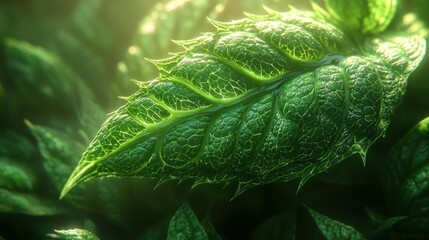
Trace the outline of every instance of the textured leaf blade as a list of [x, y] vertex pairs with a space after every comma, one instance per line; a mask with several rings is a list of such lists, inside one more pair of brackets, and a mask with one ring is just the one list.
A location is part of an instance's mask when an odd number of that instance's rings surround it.
[[169, 240], [178, 239], [182, 240], [188, 239], [205, 240], [209, 239], [206, 233], [190, 207], [188, 204], [184, 204], [180, 206], [171, 220], [169, 225], [167, 239]]
[[[357, 49], [339, 29], [321, 20], [295, 10], [287, 13], [278, 13], [270, 11], [269, 15], [252, 17], [230, 23], [212, 22], [219, 31], [206, 34], [198, 38], [180, 43], [187, 50], [169, 59], [154, 62], [160, 71], [160, 77], [153, 81], [139, 84], [140, 90], [127, 99], [128, 103], [114, 112], [104, 124], [90, 145], [62, 192], [62, 197], [75, 185], [92, 177], [115, 176], [140, 176], [167, 179], [196, 179], [196, 183], [226, 183], [236, 180], [240, 183], [237, 194], [255, 185], [301, 178], [302, 183], [315, 174], [324, 170], [353, 154], [358, 153], [364, 156], [369, 146], [385, 132], [390, 116], [402, 97], [408, 76], [422, 58], [425, 50], [424, 40], [416, 36], [404, 34], [388, 35], [368, 41], [360, 54]], [[297, 47], [310, 37], [317, 44], [307, 49]]]
[[308, 208], [309, 211], [313, 219], [316, 223], [318, 227], [327, 240], [339, 240], [343, 239], [358, 240], [362, 240], [366, 239], [364, 236], [352, 227], [338, 221], [332, 219], [313, 210]]

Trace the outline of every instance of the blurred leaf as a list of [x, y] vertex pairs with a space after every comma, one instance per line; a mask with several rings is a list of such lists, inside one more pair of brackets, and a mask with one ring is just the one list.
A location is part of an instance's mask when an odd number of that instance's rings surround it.
[[33, 1], [18, 2], [4, 1], [0, 1], [0, 39], [7, 37], [18, 39], [30, 42], [34, 44], [43, 44], [43, 41], [48, 37], [54, 34], [56, 30], [63, 27], [65, 22], [66, 22], [64, 17], [69, 9], [72, 7], [74, 0], [69, 3], [63, 2], [60, 6], [65, 8], [64, 11], [60, 11], [59, 5], [54, 3], [58, 1], [35, 0]]
[[54, 238], [66, 240], [99, 240], [99, 238], [94, 234], [87, 230], [81, 229], [69, 229], [67, 230], [53, 230], [57, 233], [51, 234], [47, 234], [47, 236]]
[[[104, 102], [109, 99], [110, 95], [111, 95], [107, 90], [110, 85], [111, 80], [108, 76], [108, 70], [104, 59], [91, 47], [85, 43], [69, 29], [62, 29], [52, 36], [46, 44], [47, 49], [61, 57], [62, 61], [68, 65], [88, 86], [97, 98], [98, 101]], [[116, 99], [117, 95], [114, 96]]]
[[145, 229], [142, 234], [138, 237], [138, 240], [163, 240], [167, 239], [167, 233], [168, 229], [169, 221], [162, 221]]
[[428, 117], [412, 128], [402, 140], [395, 145], [389, 156], [386, 168], [387, 176], [385, 187], [388, 193], [387, 198], [389, 208], [391, 216], [409, 216], [400, 225], [396, 230], [401, 238], [408, 239], [423, 239], [429, 235], [429, 117]]
[[0, 188], [16, 191], [30, 191], [34, 190], [37, 182], [35, 176], [32, 171], [22, 164], [18, 162], [2, 157], [0, 157]]
[[[42, 116], [46, 119], [55, 113], [57, 119], [61, 116], [69, 116], [76, 117], [76, 113], [83, 104], [88, 104], [92, 98], [92, 94], [79, 77], [72, 72], [62, 61], [52, 54], [39, 47], [36, 47], [28, 43], [11, 39], [6, 39], [4, 43], [5, 51], [5, 62], [6, 76], [2, 80], [6, 91], [9, 108], [9, 115], [10, 121], [16, 121], [15, 118], [20, 119], [24, 117], [30, 118], [33, 116]], [[19, 115], [26, 114], [23, 116]], [[10, 114], [16, 112], [15, 114]]]
[[412, 6], [412, 9], [418, 13], [419, 17], [425, 21], [427, 25], [428, 23], [429, 25], [429, 17], [426, 10], [429, 9], [429, 1], [425, 0], [411, 0], [413, 1], [408, 1], [406, 2], [411, 2]]
[[222, 238], [218, 233], [213, 225], [211, 218], [208, 214], [201, 222], [201, 225], [205, 231], [207, 235], [209, 240], [222, 240]]
[[3, 107], [5, 99], [5, 94], [3, 86], [1, 82], [0, 83], [0, 112]]
[[309, 208], [308, 209], [313, 219], [316, 223], [318, 227], [327, 240], [341, 240], [345, 239], [356, 240], [361, 240], [366, 238], [363, 235], [354, 229], [354, 228], [343, 223], [332, 219], [313, 210]]
[[0, 156], [11, 157], [9, 158], [24, 160], [29, 160], [36, 153], [35, 148], [31, 142], [23, 136], [15, 132], [8, 130], [0, 132]]
[[386, 219], [386, 217], [368, 208], [365, 208], [365, 211], [373, 224], [378, 225], [382, 224]]
[[37, 196], [33, 194], [29, 194], [25, 193], [10, 191], [4, 189], [0, 189], [0, 212], [7, 213], [21, 214], [43, 216], [63, 214], [66, 213], [66, 210], [60, 206], [58, 201], [54, 201]]
[[[71, 90], [70, 81], [64, 81], [65, 72], [61, 64], [58, 64], [58, 60], [41, 48], [33, 46], [25, 42], [6, 38], [5, 42], [6, 76], [2, 80], [9, 98], [10, 103], [18, 102], [17, 106], [21, 105], [21, 109], [37, 111], [60, 109], [69, 107], [68, 103], [71, 98], [70, 94]], [[54, 101], [61, 98], [67, 100], [65, 107], [63, 101]], [[14, 98], [12, 102], [10, 98]], [[34, 99], [38, 99], [37, 103]]]
[[107, 51], [111, 48], [112, 44], [112, 37], [110, 32], [108, 28], [102, 20], [101, 15], [102, 0], [80, 0], [78, 5], [71, 17], [70, 26], [74, 36], [79, 36], [91, 49], [95, 49], [101, 51]]
[[397, 5], [397, 0], [363, 0], [355, 1], [329, 0], [325, 0], [325, 2], [327, 9], [334, 19], [343, 25], [346, 30], [357, 31], [364, 33], [379, 33], [383, 31], [388, 27], [396, 13]]
[[295, 239], [296, 235], [295, 236], [296, 228], [296, 214], [295, 209], [291, 209], [291, 210], [274, 216], [266, 220], [259, 225], [254, 231], [252, 235], [251, 239], [255, 240], [272, 239], [278, 239], [291, 240]]
[[39, 150], [43, 158], [43, 165], [51, 181], [59, 192], [60, 191], [68, 176], [72, 170], [74, 165], [79, 159], [84, 150], [84, 146], [63, 133], [54, 129], [46, 127], [34, 125], [27, 121], [26, 123], [37, 140]]
[[403, 220], [407, 218], [408, 217], [402, 216], [395, 216], [390, 218], [386, 218], [386, 217], [368, 208], [365, 208], [365, 210], [372, 223], [376, 228], [376, 229], [371, 232], [371, 236], [372, 238], [376, 237], [379, 239], [383, 238], [382, 237], [386, 238], [386, 235], [389, 234], [394, 227]]
[[206, 233], [193, 212], [189, 205], [185, 203], [185, 204], [181, 205], [171, 220], [169, 225], [167, 239], [170, 240], [179, 240], [194, 239], [196, 240], [209, 239]]
[[[39, 150], [43, 158], [43, 165], [51, 182], [55, 187], [58, 194], [64, 184], [67, 180], [67, 176], [72, 172], [74, 166], [79, 159], [85, 147], [79, 142], [71, 138], [67, 135], [57, 130], [51, 128], [35, 125], [27, 121], [27, 124], [38, 142]], [[95, 182], [90, 185], [83, 184], [72, 195], [65, 200], [78, 209], [97, 212], [98, 208], [93, 208], [96, 203], [99, 199], [92, 199], [97, 191], [96, 197], [97, 196], [107, 203], [101, 206], [105, 208], [109, 206], [107, 198], [113, 203], [118, 197], [110, 197], [116, 195], [117, 186], [103, 187], [100, 186], [100, 182]], [[112, 212], [104, 210], [107, 216]]]
[[126, 55], [123, 61], [119, 63], [118, 67], [120, 76], [124, 81], [124, 88], [129, 90], [130, 86], [129, 80], [134, 79], [147, 81], [155, 78], [158, 74], [158, 70], [149, 62], [144, 58], [157, 58], [166, 57], [168, 52], [175, 52], [182, 48], [175, 44], [170, 39], [182, 40], [194, 37], [200, 32], [214, 29], [206, 18], [208, 17], [215, 18], [219, 13], [223, 11], [227, 0], [214, 1], [208, 0], [164, 0], [157, 3], [141, 21], [139, 24], [138, 29], [133, 45], [129, 47]]

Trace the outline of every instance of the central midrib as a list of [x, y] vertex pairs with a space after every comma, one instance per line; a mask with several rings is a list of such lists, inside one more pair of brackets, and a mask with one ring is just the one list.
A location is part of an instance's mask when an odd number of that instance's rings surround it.
[[[222, 112], [224, 112], [237, 106], [243, 106], [252, 102], [267, 94], [269, 92], [279, 88], [286, 81], [294, 78], [303, 72], [294, 72], [282, 76], [256, 89], [250, 91], [241, 96], [235, 101], [226, 102], [222, 104], [216, 103], [207, 107], [202, 111], [188, 111], [181, 113], [176, 112], [172, 114], [164, 120], [158, 123], [152, 124], [146, 129], [142, 131], [134, 137], [125, 142], [113, 151], [103, 156], [96, 160], [91, 162], [92, 166], [104, 161], [117, 153], [138, 142], [142, 139], [146, 139], [165, 131], [168, 128], [172, 126], [183, 122], [187, 120], [191, 117], [212, 115], [216, 115]], [[128, 115], [132, 118], [134, 116]]]

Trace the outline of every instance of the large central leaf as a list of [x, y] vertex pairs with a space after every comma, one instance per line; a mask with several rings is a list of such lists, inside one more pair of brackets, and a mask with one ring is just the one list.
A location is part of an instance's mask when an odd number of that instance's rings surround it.
[[387, 35], [363, 41], [350, 41], [341, 30], [308, 13], [294, 10], [286, 13], [269, 12], [266, 16], [250, 16], [244, 20], [227, 23], [213, 22], [217, 29], [217, 33], [208, 33], [194, 40], [179, 42], [187, 50], [168, 59], [154, 62], [161, 72], [159, 78], [149, 82], [138, 82], [140, 90], [127, 99], [127, 103], [109, 116], [86, 151], [62, 192], [62, 197], [75, 185], [93, 177], [116, 176], [136, 176], [157, 178], [161, 180], [194, 178], [197, 183], [219, 183], [240, 182], [237, 194], [252, 186], [277, 181], [285, 181], [300, 177], [302, 184], [309, 178], [355, 153], [364, 155], [370, 145], [385, 132], [392, 111], [398, 105], [405, 89], [407, 77], [420, 61], [425, 51], [425, 41], [419, 37], [406, 34]]

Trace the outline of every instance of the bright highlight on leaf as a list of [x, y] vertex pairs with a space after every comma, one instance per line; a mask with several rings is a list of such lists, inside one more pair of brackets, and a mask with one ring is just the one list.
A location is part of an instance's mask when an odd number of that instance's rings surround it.
[[87, 230], [81, 229], [69, 229], [67, 230], [53, 230], [56, 232], [53, 234], [47, 234], [47, 236], [57, 239], [70, 240], [99, 240], [99, 238], [94, 234]]
[[237, 195], [252, 186], [300, 178], [302, 184], [312, 176], [323, 171], [353, 154], [359, 153], [363, 158], [370, 145], [385, 132], [391, 114], [400, 101], [405, 90], [407, 76], [417, 67], [425, 51], [425, 42], [421, 37], [406, 33], [387, 34], [356, 43], [350, 41], [340, 29], [307, 12], [295, 10], [284, 13], [268, 10], [268, 15], [258, 16], [249, 14], [247, 19], [225, 23], [210, 20], [217, 29], [216, 33], [206, 33], [196, 39], [178, 42], [186, 50], [168, 59], [152, 62], [159, 68], [160, 76], [151, 82], [136, 82], [141, 87], [139, 91], [127, 99], [127, 103], [111, 114], [87, 149], [63, 190], [61, 197], [77, 184], [95, 177], [118, 176], [132, 176], [158, 178], [161, 182], [172, 179], [195, 179], [195, 185], [203, 183], [239, 183]]

